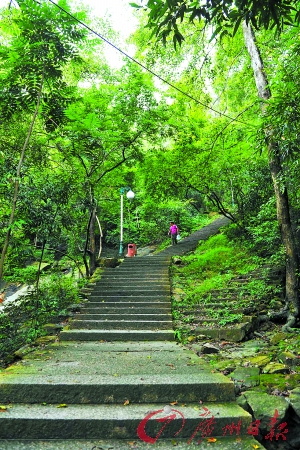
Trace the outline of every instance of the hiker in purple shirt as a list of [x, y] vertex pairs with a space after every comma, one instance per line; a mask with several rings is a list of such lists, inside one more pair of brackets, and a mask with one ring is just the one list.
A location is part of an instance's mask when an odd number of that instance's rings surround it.
[[178, 231], [179, 231], [177, 226], [174, 222], [170, 222], [170, 227], [168, 235], [171, 235], [172, 245], [178, 244], [177, 243], [177, 239]]

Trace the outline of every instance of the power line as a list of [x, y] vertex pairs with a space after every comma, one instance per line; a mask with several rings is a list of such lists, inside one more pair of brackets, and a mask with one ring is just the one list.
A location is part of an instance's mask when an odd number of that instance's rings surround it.
[[[164, 83], [168, 85], [182, 94], [205, 108], [210, 110], [218, 114], [231, 120], [231, 122], [236, 121], [245, 125], [254, 126], [239, 120], [214, 109], [208, 105], [207, 105], [196, 99], [192, 96], [186, 92], [177, 87], [173, 84], [162, 77], [144, 65], [134, 58], [129, 55], [107, 39], [94, 30], [86, 24], [80, 20], [75, 17], [74, 16], [52, 0], [47, 0], [51, 3], [56, 7], [76, 21], [82, 26], [98, 37], [106, 43], [115, 49], [133, 62], [137, 64], [145, 70], [152, 74], [155, 77]], [[33, 0], [37, 3], [39, 3], [38, 0]], [[236, 117], [242, 114], [240, 113]]]

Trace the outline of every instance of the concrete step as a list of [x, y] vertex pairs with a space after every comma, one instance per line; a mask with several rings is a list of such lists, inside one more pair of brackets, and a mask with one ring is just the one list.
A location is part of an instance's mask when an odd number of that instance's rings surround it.
[[123, 322], [124, 318], [125, 320], [134, 321], [138, 320], [145, 321], [167, 321], [172, 322], [172, 317], [171, 313], [167, 314], [162, 314], [154, 313], [152, 314], [140, 312], [136, 312], [131, 309], [131, 312], [121, 313], [122, 312], [116, 313], [100, 313], [102, 312], [88, 313], [84, 312], [79, 314], [72, 319], [77, 320], [118, 320]]
[[[121, 450], [133, 448], [140, 450], [153, 450], [153, 444], [145, 442], [136, 437], [134, 441], [123, 439], [96, 440], [84, 439], [76, 440], [72, 439], [66, 440], [61, 439], [39, 440], [20, 440], [14, 439], [4, 440], [0, 440], [0, 446], [1, 450], [42, 450], [91, 450], [106, 449]], [[251, 436], [230, 436], [218, 437], [216, 450], [251, 450], [255, 449], [260, 450], [266, 449]], [[177, 450], [190, 450], [194, 445], [199, 447], [198, 441], [201, 441], [201, 450], [212, 450], [212, 444], [206, 439], [201, 440], [199, 433], [190, 444], [188, 439], [181, 439], [176, 436], [171, 439], [163, 439], [160, 437], [155, 443], [155, 450], [170, 450], [175, 446]]]
[[172, 320], [136, 320], [135, 319], [129, 320], [124, 319], [114, 320], [88, 320], [72, 319], [69, 323], [70, 329], [78, 329], [99, 330], [104, 329], [113, 330], [122, 328], [128, 330], [167, 330], [172, 328]]
[[[12, 408], [8, 408], [6, 412], [0, 415], [0, 439], [59, 439], [62, 435], [66, 439], [86, 439], [87, 435], [91, 439], [136, 439], [138, 430], [144, 429], [148, 436], [156, 436], [162, 428], [162, 424], [156, 419], [168, 417], [173, 414], [174, 419], [170, 421], [161, 434], [161, 438], [172, 438], [180, 431], [180, 438], [191, 439], [203, 418], [198, 416], [206, 410], [199, 408], [199, 404], [193, 404], [180, 408], [168, 406], [165, 413], [164, 407], [156, 404], [130, 405], [90, 405], [74, 404], [58, 408], [59, 404], [48, 404], [43, 406], [36, 404], [19, 404], [15, 403]], [[214, 421], [213, 437], [219, 437], [223, 435], [225, 426], [241, 421], [240, 435], [247, 435], [247, 429], [252, 421], [251, 415], [236, 405], [224, 404], [209, 404], [205, 405]], [[145, 422], [147, 415], [149, 419]]]
[[126, 342], [135, 341], [174, 341], [174, 333], [173, 329], [156, 331], [158, 330], [130, 330], [122, 329], [108, 330], [104, 329], [100, 330], [68, 330], [64, 329], [59, 336], [60, 341], [105, 341], [109, 342], [116, 341], [122, 341]]
[[158, 403], [167, 403], [171, 401], [184, 402], [182, 403], [195, 402], [198, 398], [203, 402], [215, 403], [211, 400], [218, 398], [218, 403], [234, 401], [234, 385], [225, 377], [219, 374], [213, 377], [208, 373], [199, 373], [178, 374], [174, 373], [168, 378], [166, 373], [162, 374], [117, 375], [117, 376], [98, 374], [75, 374], [67, 375], [58, 368], [58, 373], [45, 375], [27, 373], [18, 378], [14, 374], [6, 376], [1, 382], [0, 403], [26, 403], [30, 404], [39, 403], [62, 404], [123, 404], [128, 398], [131, 404]]

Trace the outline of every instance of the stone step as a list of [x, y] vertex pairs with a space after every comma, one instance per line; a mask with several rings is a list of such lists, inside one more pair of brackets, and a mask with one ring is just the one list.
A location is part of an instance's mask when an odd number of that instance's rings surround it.
[[105, 271], [105, 275], [108, 274], [121, 275], [126, 276], [126, 275], [130, 276], [132, 274], [135, 276], [140, 273], [146, 275], [144, 276], [150, 275], [154, 275], [156, 276], [160, 274], [167, 276], [169, 275], [169, 266], [161, 267], [160, 265], [156, 265], [152, 267], [148, 267], [140, 265], [135, 266], [137, 267], [119, 267], [115, 269], [109, 269], [109, 273]]
[[[198, 304], [193, 306], [188, 309], [183, 309], [183, 307], [181, 313], [188, 315], [188, 314], [192, 314], [199, 313], [204, 314], [206, 310], [213, 309], [219, 309], [220, 307], [220, 303], [206, 303], [202, 305], [200, 304]], [[236, 304], [236, 302], [229, 302], [231, 303], [226, 303], [226, 306], [233, 306], [233, 308]], [[236, 310], [234, 307], [234, 312], [236, 312]]]
[[123, 270], [116, 273], [110, 275], [108, 274], [102, 274], [102, 277], [99, 279], [105, 279], [103, 278], [109, 279], [113, 277], [113, 278], [117, 278], [131, 280], [142, 279], [146, 280], [161, 279], [165, 279], [169, 280], [170, 276], [169, 271], [163, 271], [160, 269], [158, 269], [154, 271], [147, 271], [140, 269], [137, 268], [129, 272], [130, 271]]
[[82, 313], [85, 314], [132, 314], [171, 314], [171, 307], [157, 307], [158, 306], [152, 307], [144, 304], [136, 306], [118, 307], [120, 306], [104, 306], [107, 304], [101, 304], [100, 302], [99, 307], [91, 307], [90, 304], [82, 309]]
[[96, 285], [92, 292], [101, 292], [105, 290], [112, 290], [112, 289], [116, 290], [129, 291], [134, 290], [132, 291], [141, 290], [161, 290], [165, 291], [166, 289], [169, 294], [171, 292], [170, 283], [166, 282], [165, 283], [153, 282], [145, 282], [141, 281], [131, 282], [127, 280], [126, 282], [113, 282], [115, 281], [108, 282], [104, 281]]
[[[141, 450], [152, 450], [153, 444], [145, 442], [136, 437], [134, 441], [123, 439], [96, 440], [84, 439], [76, 440], [72, 439], [64, 440], [63, 439], [23, 440], [12, 439], [6, 440], [0, 440], [0, 446], [1, 450], [19, 450], [23, 449], [30, 450], [83, 450], [93, 450], [104, 449], [123, 450], [133, 448]], [[251, 450], [256, 449], [261, 450], [266, 449], [251, 436], [243, 436], [230, 436], [218, 437], [217, 444], [217, 450]], [[180, 450], [190, 450], [194, 443], [196, 445], [199, 440], [199, 433], [190, 444], [188, 439], [181, 439], [176, 436], [171, 439], [163, 439], [160, 437], [155, 443], [154, 450], [171, 450], [174, 446]], [[207, 439], [201, 440], [201, 450], [212, 450], [212, 445]]]
[[[125, 273], [118, 274], [118, 273], [109, 274], [107, 273], [102, 273], [99, 281], [102, 280], [129, 280], [127, 279], [134, 280], [140, 280], [141, 278], [140, 276], [135, 274], [135, 272], [125, 274]], [[167, 282], [171, 279], [168, 273], [164, 275], [148, 273], [145, 273], [142, 278], [143, 280], [151, 282], [156, 280], [159, 281], [166, 280]], [[89, 283], [88, 286], [93, 286], [97, 283], [96, 282], [94, 283]]]
[[114, 330], [108, 330], [104, 329], [100, 330], [68, 330], [64, 329], [59, 336], [60, 341], [105, 341], [109, 342], [116, 341], [122, 341], [126, 342], [135, 341], [142, 341], [140, 342], [149, 341], [174, 341], [174, 333], [173, 329], [165, 330], [128, 330], [124, 329]]
[[84, 306], [84, 310], [87, 311], [90, 309], [99, 308], [103, 309], [110, 308], [120, 309], [127, 308], [125, 309], [138, 308], [145, 310], [154, 309], [156, 312], [159, 307], [159, 310], [163, 309], [167, 309], [171, 308], [171, 302], [154, 302], [151, 305], [149, 302], [137, 301], [133, 301], [129, 300], [131, 301], [125, 302], [121, 301], [89, 302]]
[[132, 287], [130, 286], [136, 287], [143, 286], [147, 287], [154, 286], [161, 286], [165, 287], [166, 286], [170, 287], [170, 281], [168, 280], [144, 280], [140, 278], [135, 280], [126, 279], [120, 280], [113, 278], [115, 279], [109, 280], [104, 279], [99, 281], [98, 281], [94, 287], [94, 289], [105, 287], [117, 286], [117, 287], [121, 286]]
[[163, 257], [153, 257], [129, 258], [125, 258], [124, 261], [117, 267], [140, 266], [146, 266], [159, 265], [161, 266], [166, 265], [170, 266], [171, 259], [169, 256], [165, 257], [161, 256]]
[[[172, 438], [180, 431], [180, 438], [191, 439], [203, 418], [199, 415], [206, 410], [200, 408], [199, 404], [189, 405], [181, 408], [168, 406], [165, 413], [164, 409], [165, 405], [150, 404], [136, 405], [90, 405], [74, 404], [58, 408], [59, 404], [47, 404], [43, 406], [36, 404], [16, 404], [0, 415], [0, 439], [58, 439], [64, 435], [64, 439], [86, 439], [87, 435], [91, 439], [137, 439], [137, 430], [145, 430], [148, 436], [156, 436], [160, 431], [163, 425], [156, 419], [175, 415], [174, 419], [170, 421], [161, 434], [161, 439]], [[209, 413], [208, 418], [213, 416], [214, 424], [213, 436], [217, 438], [223, 435], [224, 429], [228, 425], [241, 423], [240, 434], [246, 436], [248, 428], [252, 421], [251, 415], [235, 404], [228, 404], [209, 404], [205, 405]]]
[[186, 403], [195, 402], [199, 399], [203, 402], [209, 402], [213, 404], [217, 398], [217, 403], [234, 401], [234, 384], [227, 378], [218, 373], [213, 376], [209, 372], [201, 373], [198, 368], [197, 373], [179, 374], [175, 373], [168, 377], [167, 373], [159, 374], [145, 374], [131, 375], [117, 374], [117, 376], [88, 373], [83, 375], [74, 373], [70, 375], [60, 372], [62, 368], [58, 368], [58, 373], [52, 374], [36, 374], [26, 373], [17, 379], [16, 374], [6, 375], [1, 382], [0, 403], [26, 403], [31, 404], [35, 403], [66, 404], [123, 404], [127, 398], [131, 404], [158, 403], [166, 403], [173, 401]]
[[153, 296], [143, 295], [137, 294], [139, 295], [133, 295], [128, 293], [121, 295], [111, 295], [104, 293], [105, 294], [94, 295], [92, 294], [86, 298], [90, 299], [89, 304], [98, 302], [98, 303], [119, 302], [129, 302], [127, 303], [142, 302], [147, 303], [148, 305], [160, 303], [170, 303], [170, 295], [157, 295]]
[[125, 312], [127, 313], [122, 312], [116, 313], [105, 313], [101, 312], [91, 313], [84, 312], [79, 314], [72, 319], [77, 320], [118, 320], [122, 322], [125, 320], [134, 321], [138, 320], [145, 321], [150, 321], [154, 320], [159, 321], [167, 321], [172, 322], [172, 318], [171, 313], [167, 314], [162, 314], [154, 313], [152, 314], [140, 312], [135, 312], [131, 310], [131, 313]]
[[203, 335], [213, 339], [219, 340], [223, 340], [233, 342], [239, 342], [243, 341], [246, 337], [252, 330], [252, 323], [243, 323], [241, 324], [234, 324], [229, 327], [217, 326], [213, 324], [209, 327], [201, 326], [197, 326], [193, 332], [196, 336]]
[[70, 329], [82, 329], [95, 330], [104, 329], [113, 330], [122, 328], [126, 330], [167, 330], [172, 328], [172, 320], [136, 320], [135, 319], [129, 320], [124, 319], [122, 320], [88, 320], [72, 319], [69, 323]]
[[98, 288], [96, 287], [93, 291], [93, 295], [100, 295], [104, 293], [107, 293], [111, 295], [129, 295], [133, 293], [139, 293], [141, 296], [142, 294], [149, 295], [157, 295], [170, 294], [170, 288], [169, 286], [163, 287], [150, 287], [152, 286], [146, 287], [125, 286], [123, 287]]

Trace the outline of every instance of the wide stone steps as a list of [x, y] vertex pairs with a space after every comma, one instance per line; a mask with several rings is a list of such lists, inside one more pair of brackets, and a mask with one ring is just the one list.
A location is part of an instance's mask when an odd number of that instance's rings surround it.
[[[149, 450], [155, 447], [159, 450], [169, 450], [175, 446], [182, 450], [200, 444], [201, 450], [209, 450], [213, 447], [224, 450], [264, 449], [246, 432], [252, 421], [251, 415], [236, 404], [233, 382], [222, 374], [213, 372], [207, 364], [193, 352], [175, 343], [170, 316], [170, 291], [156, 295], [155, 289], [147, 293], [141, 292], [141, 284], [138, 292], [132, 292], [132, 284], [157, 282], [157, 276], [168, 274], [169, 258], [151, 257], [147, 258], [128, 258], [118, 268], [102, 271], [102, 281], [112, 283], [111, 274], [128, 278], [120, 283], [130, 289], [120, 295], [115, 293], [115, 289], [95, 294], [95, 290], [107, 288], [99, 282], [82, 292], [88, 299], [80, 314], [76, 314], [60, 334], [60, 341], [38, 349], [0, 373], [0, 450], [79, 450], [106, 449], [123, 450], [133, 448]], [[202, 436], [201, 425], [211, 423], [211, 434], [206, 427], [206, 435], [217, 439], [212, 443]], [[146, 325], [157, 323], [161, 324], [158, 329], [147, 329]], [[142, 329], [132, 329], [132, 323], [144, 324]], [[155, 317], [168, 317], [165, 321], [151, 319]], [[163, 329], [165, 322], [171, 329]], [[135, 316], [135, 323], [128, 319]], [[105, 323], [110, 329], [102, 329]], [[131, 323], [131, 327], [126, 329], [127, 323]], [[96, 329], [88, 329], [92, 324]], [[235, 426], [239, 431], [235, 435]], [[112, 320], [116, 315], [119, 320]]]
[[97, 295], [92, 295], [87, 298], [91, 301], [87, 304], [98, 303], [105, 303], [105, 304], [113, 302], [119, 302], [124, 303], [128, 300], [128, 303], [142, 302], [144, 299], [144, 303], [148, 303], [148, 305], [151, 303], [156, 305], [156, 303], [170, 303], [170, 296], [166, 294], [160, 295], [156, 294], [152, 296], [148, 295], [138, 295], [127, 293], [120, 295], [111, 295], [107, 294]]
[[125, 316], [129, 320], [151, 321], [155, 320], [172, 321], [172, 317], [171, 313], [167, 314], [159, 314], [155, 313], [151, 314], [143, 313], [144, 312], [137, 313], [132, 310], [126, 313], [122, 312], [110, 313], [101, 313], [96, 312], [92, 314], [87, 314], [86, 310], [85, 313], [80, 315], [80, 320], [118, 320], [123, 321]]
[[82, 293], [87, 302], [80, 312], [73, 316], [69, 323], [68, 329], [64, 329], [60, 335], [60, 340], [69, 340], [73, 339], [82, 340], [98, 339], [103, 340], [131, 340], [135, 341], [139, 339], [145, 341], [149, 340], [149, 331], [154, 333], [153, 340], [174, 340], [173, 326], [171, 312], [171, 289], [169, 275], [170, 257], [153, 257], [146, 258], [126, 258], [122, 264], [115, 268], [108, 268], [101, 272], [101, 279], [95, 283], [88, 286]]
[[161, 320], [140, 320], [140, 321], [132, 319], [133, 320], [129, 320], [122, 318], [124, 319], [112, 320], [81, 320], [77, 319], [72, 321], [70, 325], [70, 329], [87, 329], [102, 330], [106, 329], [110, 330], [114, 329], [115, 330], [120, 328], [134, 330], [142, 330], [140, 329], [149, 330], [155, 330], [159, 329], [163, 330], [172, 329], [172, 320], [165, 321]]
[[[85, 307], [85, 314], [146, 314], [164, 314], [168, 315], [172, 313], [167, 303], [166, 307], [161, 306], [150, 306], [146, 303], [137, 303], [131, 304], [131, 306], [126, 303], [123, 304], [127, 305], [125, 307], [119, 306], [122, 302], [112, 302], [111, 306], [107, 306], [106, 307], [107, 303], [97, 303], [93, 306]], [[159, 307], [159, 311], [156, 309]]]
[[166, 278], [165, 280], [156, 280], [158, 279], [148, 280], [138, 279], [134, 280], [131, 278], [126, 279], [128, 280], [114, 278], [113, 280], [108, 280], [106, 279], [97, 283], [94, 288], [93, 291], [98, 290], [98, 291], [104, 288], [109, 287], [114, 287], [125, 286], [129, 288], [130, 290], [130, 287], [140, 287], [163, 286], [168, 286], [170, 285], [170, 281]]
[[[6, 376], [4, 381], [1, 385], [0, 403], [26, 403], [30, 404], [43, 402], [53, 404], [123, 404], [128, 398], [131, 404], [157, 403], [158, 399], [160, 403], [174, 401], [186, 403], [195, 402], [199, 399], [203, 402], [213, 402], [216, 398], [220, 402], [230, 402], [234, 397], [234, 386], [227, 378], [217, 374], [212, 378], [209, 373], [200, 374], [196, 373], [181, 374], [173, 374], [169, 378], [164, 374], [144, 374], [136, 375], [116, 374], [119, 376], [87, 374], [74, 374], [67, 376], [62, 368], [58, 366], [56, 374], [39, 375], [26, 372], [18, 382], [15, 375]], [[212, 380], [214, 384], [213, 393], [211, 388]], [[165, 362], [165, 367], [171, 371]], [[157, 395], [159, 391], [159, 399]]]
[[101, 289], [97, 289], [93, 290], [92, 297], [98, 296], [99, 297], [105, 294], [108, 294], [114, 296], [118, 295], [119, 296], [125, 296], [123, 295], [129, 296], [134, 294], [143, 295], [159, 295], [170, 294], [170, 286], [144, 287], [137, 287], [128, 285], [130, 286], [110, 287]]
[[148, 311], [152, 310], [161, 313], [161, 310], [165, 310], [170, 311], [170, 302], [157, 301], [152, 304], [145, 302], [141, 301], [144, 297], [140, 297], [138, 301], [133, 301], [123, 302], [121, 298], [120, 301], [90, 302], [84, 308], [84, 312], [91, 312], [96, 309], [97, 310], [109, 310], [111, 307], [111, 311], [115, 310], [120, 311], [124, 311], [124, 313], [133, 309], [137, 309], [143, 311]]
[[156, 330], [152, 329], [150, 330], [146, 329], [140, 330], [131, 330], [119, 327], [121, 329], [109, 330], [104, 329], [94, 330], [84, 329], [74, 330], [70, 330], [64, 329], [60, 334], [60, 341], [105, 341], [109, 342], [118, 341], [134, 342], [141, 341], [174, 341], [174, 333], [173, 329], [167, 330]]
[[[187, 405], [181, 408], [169, 407], [165, 413], [162, 407], [155, 404], [131, 405], [90, 405], [74, 404], [58, 408], [59, 404], [49, 404], [42, 406], [35, 404], [18, 404], [14, 403], [13, 407], [0, 416], [0, 439], [14, 439], [21, 434], [23, 439], [58, 439], [62, 436], [66, 439], [93, 439], [137, 439], [137, 430], [142, 428], [141, 421], [152, 412], [157, 412], [147, 422], [147, 435], [155, 437], [160, 431], [163, 423], [157, 422], [158, 418], [169, 417], [171, 412], [175, 416], [165, 428], [159, 439], [173, 438], [180, 430], [180, 437], [188, 440], [192, 438], [202, 418], [198, 416], [202, 412], [197, 404]], [[223, 404], [208, 404], [209, 411], [214, 418], [214, 436], [222, 436], [224, 427], [229, 424], [241, 422], [240, 433], [245, 436], [252, 420], [250, 415], [234, 404]]]

